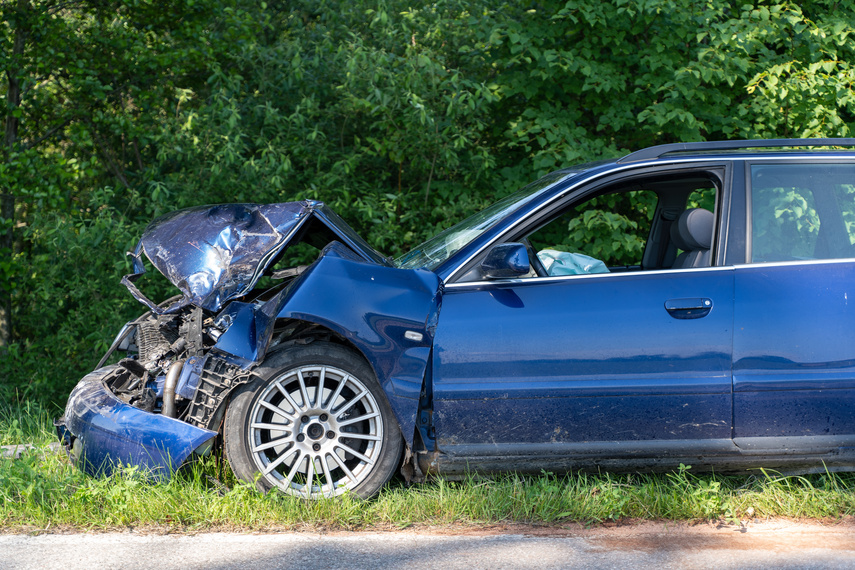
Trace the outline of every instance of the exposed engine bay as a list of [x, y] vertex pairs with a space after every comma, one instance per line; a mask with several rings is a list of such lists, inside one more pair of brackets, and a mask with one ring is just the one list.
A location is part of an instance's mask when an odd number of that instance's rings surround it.
[[[200, 207], [168, 214], [151, 223], [133, 253], [135, 272], [121, 281], [139, 301], [151, 310], [125, 326], [97, 367], [101, 368], [116, 350], [128, 352], [105, 382], [119, 400], [144, 411], [182, 420], [198, 427], [216, 430], [225, 394], [249, 378], [252, 363], [225, 353], [222, 358], [208, 353], [234, 322], [235, 312], [228, 309], [229, 301], [236, 298], [255, 309], [269, 301], [305, 270], [305, 266], [276, 270], [272, 267], [292, 240], [300, 240], [319, 245], [335, 238], [359, 238], [350, 230], [338, 231], [337, 216], [318, 203], [263, 204], [232, 204]], [[138, 289], [135, 283], [145, 271], [142, 253], [184, 293], [156, 305]], [[259, 357], [288, 338], [299, 339], [309, 326], [297, 323], [269, 335], [269, 342]], [[267, 275], [275, 284], [267, 288], [254, 288], [261, 277]]]
[[[251, 372], [209, 352], [232, 323], [229, 313], [218, 317], [208, 315], [199, 307], [189, 306], [171, 314], [146, 313], [128, 325], [123, 332], [127, 334], [114, 348], [128, 352], [127, 356], [118, 362], [118, 368], [105, 382], [116, 397], [127, 404], [145, 411], [181, 420], [201, 428], [215, 430], [222, 419], [222, 404], [227, 393], [250, 378]], [[317, 339], [326, 339], [330, 335], [318, 327], [307, 323], [293, 322], [275, 330], [267, 351], [295, 344], [307, 344]], [[274, 277], [287, 277], [280, 285], [257, 294], [254, 305], [261, 305], [306, 268], [302, 266], [278, 272]], [[171, 298], [162, 305], [174, 302], [178, 298]]]
[[127, 350], [130, 356], [121, 360], [113, 376], [107, 380], [107, 386], [120, 400], [140, 409], [191, 422], [199, 427], [208, 428], [210, 417], [202, 416], [187, 417], [196, 392], [197, 385], [190, 385], [191, 374], [182, 374], [185, 367], [191, 368], [201, 361], [200, 357], [213, 347], [223, 330], [215, 325], [212, 318], [203, 316], [201, 308], [187, 307], [174, 314], [158, 315], [147, 313], [131, 324], [134, 328], [117, 348]]

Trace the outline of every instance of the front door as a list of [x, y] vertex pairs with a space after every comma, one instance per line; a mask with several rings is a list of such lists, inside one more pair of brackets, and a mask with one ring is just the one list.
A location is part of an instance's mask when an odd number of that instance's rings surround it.
[[490, 454], [504, 448], [509, 453], [544, 455], [573, 451], [581, 444], [596, 442], [628, 443], [638, 450], [689, 446], [715, 440], [724, 446], [730, 444], [732, 415], [731, 356], [733, 309], [733, 269], [727, 267], [528, 279], [509, 283], [485, 282], [447, 287], [434, 344], [433, 373], [434, 419], [438, 449], [447, 453]]

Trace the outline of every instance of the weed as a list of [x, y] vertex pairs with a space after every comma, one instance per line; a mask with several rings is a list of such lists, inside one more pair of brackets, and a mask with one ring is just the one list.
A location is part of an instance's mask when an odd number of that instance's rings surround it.
[[684, 520], [738, 520], [748, 517], [779, 516], [825, 518], [855, 514], [855, 474], [824, 473], [810, 476], [786, 476], [763, 470], [747, 477], [692, 473], [690, 465], [667, 474], [555, 474], [543, 471], [538, 477], [515, 474], [486, 478], [473, 474], [460, 481], [438, 480], [406, 488], [400, 481], [387, 485], [375, 499], [366, 502], [351, 495], [311, 502], [274, 493], [260, 494], [253, 483], [240, 482], [214, 457], [204, 458], [178, 471], [170, 480], [156, 483], [135, 467], [122, 468], [109, 477], [90, 478], [73, 467], [62, 452], [51, 451], [46, 445], [53, 437], [48, 413], [37, 407], [0, 410], [0, 438], [7, 442], [32, 441], [36, 446], [17, 459], [0, 459], [0, 530], [64, 526], [107, 529], [151, 525], [190, 530], [237, 528], [249, 530], [315, 528], [359, 529], [378, 526], [400, 528], [416, 525], [438, 525], [506, 522], [510, 521], [553, 524], [577, 521], [585, 524], [626, 518]]

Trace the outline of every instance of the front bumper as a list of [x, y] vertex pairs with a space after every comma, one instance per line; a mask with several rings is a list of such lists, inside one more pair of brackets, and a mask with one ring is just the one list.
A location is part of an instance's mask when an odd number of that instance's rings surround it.
[[208, 449], [216, 433], [162, 415], [150, 413], [131, 406], [117, 399], [105, 385], [104, 380], [116, 367], [108, 366], [90, 373], [79, 382], [70, 395], [63, 417], [56, 421], [57, 432], [75, 464], [90, 475], [110, 474], [118, 467], [129, 465], [139, 466], [158, 480], [168, 478], [194, 451], [201, 452]]

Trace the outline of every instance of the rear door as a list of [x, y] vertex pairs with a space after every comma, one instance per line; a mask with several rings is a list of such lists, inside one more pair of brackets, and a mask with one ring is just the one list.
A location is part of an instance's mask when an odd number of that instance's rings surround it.
[[746, 166], [747, 238], [745, 248], [745, 264], [735, 267], [734, 399], [734, 441], [744, 449], [783, 452], [819, 452], [855, 444], [855, 245], [855, 163], [827, 162], [766, 161]]

